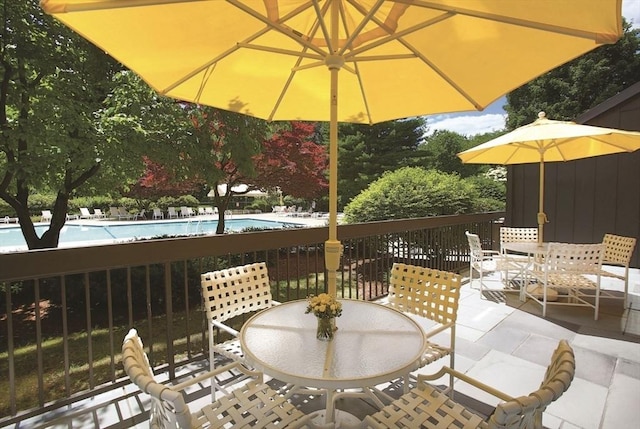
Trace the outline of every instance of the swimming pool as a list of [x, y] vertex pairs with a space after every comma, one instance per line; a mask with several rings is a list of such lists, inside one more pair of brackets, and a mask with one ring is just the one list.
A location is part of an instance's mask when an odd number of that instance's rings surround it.
[[[96, 244], [127, 241], [165, 236], [176, 236], [202, 234], [214, 234], [218, 224], [217, 220], [208, 220], [190, 219], [192, 220], [178, 221], [152, 222], [152, 221], [121, 224], [108, 224], [102, 225], [69, 223], [64, 225], [60, 235], [60, 245], [66, 245], [77, 242], [92, 242]], [[282, 222], [250, 218], [242, 219], [225, 219], [225, 231], [240, 231], [247, 228], [264, 228], [277, 229], [300, 226], [299, 224], [288, 222]], [[0, 227], [0, 249], [27, 249], [20, 227]], [[36, 225], [36, 233], [40, 236], [48, 229], [48, 225]]]

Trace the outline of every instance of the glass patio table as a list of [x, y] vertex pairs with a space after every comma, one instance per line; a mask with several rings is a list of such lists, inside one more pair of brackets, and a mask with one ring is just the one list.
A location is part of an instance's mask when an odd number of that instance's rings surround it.
[[[259, 312], [246, 322], [240, 332], [240, 342], [247, 361], [257, 369], [277, 379], [294, 386], [290, 392], [295, 392], [296, 388], [313, 388], [326, 390], [325, 411], [319, 414], [327, 427], [332, 427], [336, 421], [351, 421], [354, 417], [342, 411], [335, 413], [334, 404], [335, 399], [346, 396], [369, 397], [380, 407], [384, 405], [378, 396], [382, 393], [375, 389], [376, 385], [405, 376], [419, 367], [419, 361], [426, 344], [423, 331], [415, 321], [400, 312], [382, 305], [358, 300], [341, 300], [343, 307], [342, 316], [336, 318], [337, 330], [332, 341], [321, 341], [316, 338], [316, 317], [312, 314], [305, 314], [307, 300], [299, 300], [282, 304]], [[356, 392], [338, 391], [343, 389], [356, 389]]]

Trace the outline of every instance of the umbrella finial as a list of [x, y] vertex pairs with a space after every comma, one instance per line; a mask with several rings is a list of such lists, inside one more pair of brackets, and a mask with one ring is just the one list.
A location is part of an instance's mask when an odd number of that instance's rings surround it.
[[546, 117], [546, 113], [543, 111], [542, 111], [538, 113], [538, 119], [545, 119]]

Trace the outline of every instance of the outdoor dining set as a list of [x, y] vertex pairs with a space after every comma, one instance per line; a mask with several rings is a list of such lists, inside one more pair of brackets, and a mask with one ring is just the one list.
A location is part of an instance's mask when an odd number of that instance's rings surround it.
[[[499, 428], [542, 427], [542, 416], [545, 409], [568, 389], [575, 373], [574, 353], [566, 340], [559, 341], [539, 388], [528, 395], [515, 398], [455, 369], [456, 323], [462, 278], [459, 274], [395, 262], [391, 268], [388, 297], [376, 302], [336, 298], [324, 293], [311, 303], [312, 298], [281, 303], [273, 300], [266, 263], [261, 262], [201, 274], [201, 289], [208, 326], [210, 371], [177, 385], [161, 384], [155, 381], [140, 338], [133, 328], [126, 337], [123, 346], [123, 366], [133, 382], [152, 397], [150, 421], [183, 428], [200, 427], [421, 428], [460, 427]], [[500, 250], [484, 250], [479, 235], [468, 232], [471, 286], [476, 285], [478, 272], [480, 294], [494, 291], [485, 285], [489, 271], [500, 273], [503, 293], [516, 292], [521, 300], [531, 299], [541, 304], [544, 318], [549, 304], [594, 307], [596, 320], [600, 298], [627, 299], [628, 267], [636, 239], [606, 233], [602, 243], [590, 244], [540, 243], [537, 228], [504, 228], [500, 230]], [[490, 416], [482, 415], [457, 399], [453, 389], [457, 379], [497, 398], [500, 402]], [[362, 398], [378, 409], [362, 420], [338, 407], [341, 398]], [[194, 387], [210, 389], [210, 400], [193, 411], [181, 390]], [[300, 395], [322, 397], [322, 409], [304, 413], [289, 400]], [[613, 294], [599, 289], [602, 276], [612, 276], [624, 282], [624, 293]], [[322, 319], [318, 307], [331, 316], [331, 335], [320, 336]], [[429, 364], [446, 358], [446, 365], [428, 375]], [[401, 387], [392, 393], [379, 387], [392, 380]], [[229, 323], [238, 316], [246, 316], [239, 331]], [[232, 383], [223, 383], [220, 374], [229, 372], [234, 374]], [[613, 271], [603, 269], [603, 263], [621, 268]], [[416, 374], [422, 367], [428, 372]]]

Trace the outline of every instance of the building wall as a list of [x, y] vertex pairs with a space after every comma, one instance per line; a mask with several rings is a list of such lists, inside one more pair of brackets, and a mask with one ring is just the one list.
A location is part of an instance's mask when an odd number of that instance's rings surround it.
[[[544, 228], [544, 240], [583, 243], [600, 242], [605, 232], [638, 238], [640, 244], [640, 150], [632, 153], [610, 155], [568, 162], [545, 163], [545, 174], [544, 209], [549, 221]], [[539, 164], [508, 166], [506, 226], [537, 227]], [[635, 95], [620, 102], [591, 109], [596, 113], [582, 115], [589, 125], [640, 131], [640, 91], [636, 91]], [[632, 260], [632, 266], [640, 268], [640, 252], [637, 245]]]

